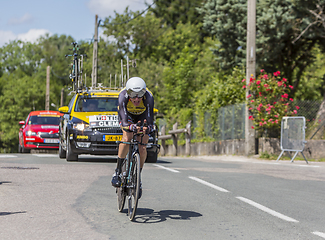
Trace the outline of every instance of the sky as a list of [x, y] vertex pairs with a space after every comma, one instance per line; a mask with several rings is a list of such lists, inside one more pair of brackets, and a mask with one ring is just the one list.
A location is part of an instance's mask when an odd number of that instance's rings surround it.
[[[41, 36], [44, 36], [47, 32], [50, 36], [55, 34], [71, 36], [77, 41], [92, 41], [95, 30], [95, 15], [97, 14], [99, 19], [105, 20], [105, 18], [110, 16], [115, 17], [115, 12], [122, 14], [127, 6], [133, 11], [142, 11], [148, 8], [146, 4], [151, 4], [154, 0], [0, 0], [0, 47], [1, 47], [13, 40], [20, 40], [34, 42]], [[100, 35], [102, 32], [101, 28], [98, 29]]]

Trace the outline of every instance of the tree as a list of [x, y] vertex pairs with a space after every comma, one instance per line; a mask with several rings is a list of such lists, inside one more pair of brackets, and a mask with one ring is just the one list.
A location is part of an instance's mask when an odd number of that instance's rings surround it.
[[[256, 52], [257, 66], [264, 69], [268, 72], [281, 71], [287, 78], [290, 85], [295, 87], [290, 93], [292, 97], [298, 88], [301, 77], [306, 69], [314, 60], [312, 49], [317, 43], [324, 44], [324, 40], [318, 33], [302, 35], [299, 41], [293, 43], [294, 37], [304, 28], [299, 23], [302, 17], [294, 4], [288, 0], [262, 0], [257, 2], [257, 16], [256, 21], [257, 25], [256, 48]], [[199, 10], [204, 16], [204, 28], [212, 33], [220, 43], [217, 43], [214, 51], [223, 68], [228, 70], [236, 66], [245, 66], [246, 44], [247, 0], [208, 0], [204, 6]]]
[[[209, 84], [195, 93], [195, 115], [197, 116], [198, 126], [196, 129], [196, 133], [198, 137], [205, 137], [209, 133], [205, 133], [204, 127], [206, 120], [206, 113], [211, 113], [210, 123], [214, 132], [214, 134], [218, 134], [218, 109], [225, 106], [230, 105], [242, 103], [245, 101], [245, 93], [242, 89], [241, 82], [245, 75], [244, 69], [234, 68], [231, 73], [219, 72], [220, 73], [211, 72], [209, 79]], [[213, 58], [211, 55], [211, 61]]]
[[[300, 0], [296, 0], [292, 2], [296, 7], [301, 16], [299, 24], [302, 27], [295, 37], [293, 41], [294, 44], [299, 43], [307, 36], [311, 36], [315, 35], [319, 36], [323, 39], [322, 43], [324, 43], [325, 37], [325, 16], [324, 12], [325, 6], [325, 0], [312, 0], [308, 1]], [[317, 62], [311, 67], [320, 66], [317, 69], [319, 74], [314, 77], [319, 79], [318, 84], [322, 84], [320, 93], [321, 92], [323, 96], [323, 100], [318, 111], [313, 127], [315, 131], [314, 139], [319, 139], [323, 137], [325, 130], [319, 131], [319, 129], [323, 121], [325, 121], [325, 93], [323, 85], [324, 85], [325, 74], [322, 70], [324, 67], [324, 59], [319, 55], [319, 50], [322, 50], [323, 53], [325, 49], [325, 45], [322, 44], [318, 46], [318, 51], [313, 51], [317, 53]], [[313, 71], [314, 74], [317, 71]]]
[[157, 18], [161, 18], [167, 25], [175, 29], [178, 23], [182, 23], [184, 24], [189, 23], [195, 25], [201, 23], [202, 19], [197, 9], [197, 8], [201, 6], [204, 1], [202, 0], [190, 0], [186, 1], [182, 0], [165, 0], [163, 1], [155, 1], [155, 6], [152, 10]]
[[18, 122], [25, 119], [29, 112], [33, 110], [40, 110], [44, 109], [45, 101], [46, 77], [46, 69], [50, 64], [51, 68], [50, 101], [58, 106], [60, 101], [60, 92], [63, 86], [69, 84], [68, 78], [69, 68], [69, 60], [64, 57], [65, 54], [69, 53], [69, 49], [73, 40], [71, 37], [67, 37], [63, 35], [59, 37], [55, 35], [51, 37], [47, 36], [42, 38], [36, 43], [33, 44], [28, 42], [14, 41], [0, 48], [1, 77], [0, 75], [0, 110], [2, 114], [0, 114], [0, 145], [8, 151], [16, 151], [18, 144], [18, 133], [19, 127]]

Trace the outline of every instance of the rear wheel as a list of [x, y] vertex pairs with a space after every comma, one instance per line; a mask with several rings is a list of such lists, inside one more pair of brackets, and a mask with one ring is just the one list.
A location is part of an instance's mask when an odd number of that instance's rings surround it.
[[[126, 197], [125, 189], [126, 189], [122, 178], [122, 186], [118, 188], [117, 189], [118, 208], [118, 211], [121, 212], [123, 211]], [[122, 167], [122, 172], [123, 174], [126, 170], [126, 160], [124, 160]]]
[[73, 153], [71, 149], [71, 144], [68, 136], [67, 135], [66, 142], [66, 161], [78, 161], [78, 155]]
[[132, 156], [132, 163], [128, 188], [128, 215], [130, 220], [133, 221], [136, 213], [140, 188], [140, 155], [137, 153]]

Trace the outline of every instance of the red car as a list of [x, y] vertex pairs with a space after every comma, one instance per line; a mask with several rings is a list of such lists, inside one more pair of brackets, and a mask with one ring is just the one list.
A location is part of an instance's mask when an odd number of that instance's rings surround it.
[[62, 114], [57, 111], [48, 111], [45, 110], [41, 111], [31, 111], [25, 121], [21, 121], [18, 123], [22, 126], [19, 131], [19, 143], [18, 152], [23, 153], [30, 152], [31, 149], [59, 149], [59, 125], [61, 118]]

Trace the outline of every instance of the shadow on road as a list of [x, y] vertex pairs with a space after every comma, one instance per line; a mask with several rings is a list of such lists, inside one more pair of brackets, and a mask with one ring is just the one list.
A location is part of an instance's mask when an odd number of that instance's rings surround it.
[[144, 208], [138, 208], [136, 214], [136, 216], [134, 222], [141, 223], [157, 223], [165, 221], [168, 219], [177, 220], [191, 220], [191, 218], [196, 217], [200, 217], [203, 215], [201, 214], [193, 211], [173, 210], [163, 210], [156, 212], [152, 209]]
[[79, 155], [78, 162], [95, 162], [93, 163], [100, 162], [115, 162], [117, 161], [117, 157], [115, 156], [101, 156], [85, 155], [81, 155], [80, 157]]
[[159, 163], [170, 164], [172, 162], [168, 161], [160, 160], [158, 158], [157, 163]]
[[4, 216], [9, 215], [21, 213], [26, 213], [26, 211], [22, 211], [18, 212], [0, 212], [0, 216]]
[[11, 181], [0, 181], [0, 185], [2, 184], [13, 183]]
[[[108, 156], [88, 155], [80, 155], [78, 161], [79, 162], [111, 162], [115, 162], [115, 164], [117, 160], [117, 156]], [[160, 160], [158, 158], [157, 163], [169, 164], [172, 162], [168, 161]], [[146, 163], [149, 164], [151, 163]]]

